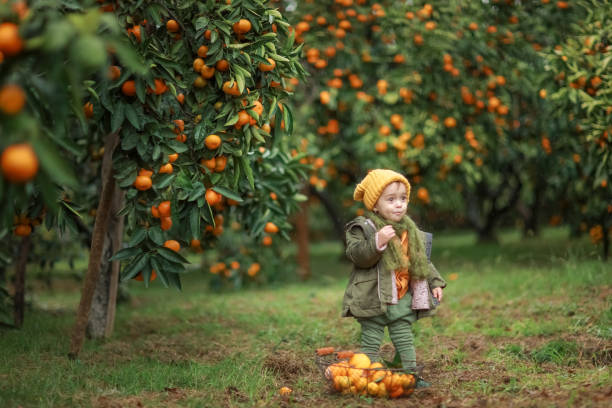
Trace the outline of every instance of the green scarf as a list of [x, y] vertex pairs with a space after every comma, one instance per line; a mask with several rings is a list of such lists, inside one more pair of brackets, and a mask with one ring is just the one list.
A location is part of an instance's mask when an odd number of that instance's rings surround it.
[[[429, 265], [421, 235], [417, 226], [406, 214], [400, 222], [395, 222], [384, 219], [376, 213], [369, 211], [365, 215], [374, 222], [377, 231], [387, 225], [391, 225], [396, 232], [397, 237], [390, 240], [386, 249], [383, 253], [382, 258], [383, 265], [387, 270], [392, 271], [405, 268], [409, 270], [411, 277], [418, 280], [428, 278], [430, 270]], [[399, 237], [402, 235], [403, 231], [408, 231], [408, 258], [402, 255], [402, 249]]]

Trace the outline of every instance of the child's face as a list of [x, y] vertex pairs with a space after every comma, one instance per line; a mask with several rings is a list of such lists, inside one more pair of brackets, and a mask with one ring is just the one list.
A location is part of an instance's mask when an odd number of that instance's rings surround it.
[[376, 211], [385, 219], [395, 222], [399, 222], [406, 213], [407, 211], [408, 198], [405, 184], [400, 182], [394, 182], [386, 186], [373, 209]]

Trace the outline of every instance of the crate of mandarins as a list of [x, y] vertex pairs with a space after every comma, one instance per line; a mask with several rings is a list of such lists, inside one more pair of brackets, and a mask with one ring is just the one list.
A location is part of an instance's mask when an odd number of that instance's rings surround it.
[[371, 362], [370, 358], [364, 353], [356, 353], [352, 351], [337, 351], [332, 347], [324, 347], [316, 350], [316, 362], [323, 373], [327, 382], [334, 392], [339, 392], [343, 394], [364, 395], [385, 398], [396, 398], [408, 396], [414, 392], [416, 380], [415, 375], [406, 373], [400, 368], [388, 368], [379, 362]]

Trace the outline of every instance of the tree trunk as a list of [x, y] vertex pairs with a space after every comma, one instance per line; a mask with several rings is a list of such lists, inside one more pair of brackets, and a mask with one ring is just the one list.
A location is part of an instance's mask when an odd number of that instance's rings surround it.
[[479, 231], [484, 229], [484, 223], [482, 219], [481, 210], [481, 199], [482, 195], [479, 197], [476, 192], [472, 192], [466, 191], [464, 195], [464, 199], [466, 206], [466, 217], [469, 223], [474, 230], [480, 235]]
[[310, 195], [317, 197], [323, 205], [327, 212], [334, 228], [333, 228], [336, 236], [340, 241], [344, 242], [344, 231], [343, 222], [336, 207], [332, 202], [328, 195], [323, 192], [319, 191], [315, 188], [310, 187], [308, 191]]
[[[105, 337], [107, 338], [111, 337], [114, 327], [119, 284], [120, 261], [114, 260], [112, 264], [110, 284], [109, 299], [105, 332]], [[125, 217], [121, 215], [118, 219], [118, 224], [115, 230], [115, 233], [112, 239], [114, 249], [113, 254], [121, 249], [123, 240], [124, 224]], [[115, 215], [124, 206], [124, 192], [120, 190], [116, 207]]]
[[523, 233], [524, 237], [535, 237], [539, 236], [540, 230], [539, 217], [541, 208], [542, 196], [542, 192], [545, 187], [544, 181], [539, 177], [534, 188], [534, 198], [532, 203], [526, 209], [525, 214], [523, 214], [523, 222], [524, 220]]
[[610, 224], [606, 222], [606, 216], [603, 216], [600, 220], [600, 225], [602, 226], [603, 232], [602, 247], [602, 251], [603, 261], [605, 262], [607, 261], [609, 256], [610, 242], [610, 235], [608, 231], [608, 227]]
[[102, 258], [107, 228], [112, 205], [115, 188], [115, 183], [112, 170], [112, 155], [118, 140], [118, 133], [114, 133], [109, 135], [106, 139], [102, 170], [102, 191], [99, 204], [97, 209], [93, 232], [87, 273], [84, 279], [83, 287], [75, 324], [71, 338], [70, 350], [68, 355], [70, 359], [75, 359], [79, 354], [83, 344], [89, 315], [96, 285], [100, 272], [100, 263]]
[[123, 205], [123, 194], [119, 187], [115, 187], [114, 197], [112, 205], [110, 218], [108, 224], [108, 230], [105, 237], [103, 253], [100, 265], [100, 272], [94, 294], [87, 327], [87, 337], [94, 338], [110, 337], [114, 324], [114, 318], [117, 295], [119, 261], [109, 262], [109, 258], [120, 249], [123, 231], [123, 216], [117, 216]]
[[[494, 190], [491, 190], [489, 186], [482, 182], [477, 186], [475, 192], [466, 192], [467, 217], [469, 221], [478, 233], [478, 241], [481, 242], [497, 243], [496, 228], [497, 224], [502, 216], [516, 206], [519, 199], [522, 186], [521, 180], [513, 169], [510, 169], [509, 173], [506, 177], [504, 183]], [[505, 200], [503, 198], [507, 196]]]
[[533, 205], [529, 206], [527, 212], [523, 214], [523, 237], [527, 238], [531, 237], [535, 237], [539, 236], [540, 232], [540, 225], [538, 220], [539, 214], [539, 203], [537, 208], [535, 204], [531, 204]]
[[495, 221], [488, 221], [484, 227], [477, 230], [478, 238], [478, 242], [483, 243], [499, 243], [497, 236], [495, 233]]
[[296, 234], [295, 234], [297, 245], [297, 253], [298, 273], [301, 279], [305, 280], [309, 279], [311, 275], [310, 262], [309, 241], [308, 208], [308, 203], [303, 201], [300, 205], [300, 212], [296, 215], [295, 220]]
[[15, 282], [14, 311], [14, 317], [15, 327], [19, 328], [23, 326], [25, 307], [25, 281], [28, 257], [30, 249], [31, 239], [30, 235], [22, 238], [19, 247], [19, 253], [16, 267]]

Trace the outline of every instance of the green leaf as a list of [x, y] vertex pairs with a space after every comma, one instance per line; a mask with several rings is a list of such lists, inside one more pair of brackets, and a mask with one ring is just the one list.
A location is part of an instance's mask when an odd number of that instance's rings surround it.
[[234, 166], [233, 169], [234, 172], [233, 177], [232, 186], [234, 189], [237, 188], [241, 173], [240, 170], [240, 166]]
[[251, 142], [254, 132], [253, 134], [253, 130], [249, 125], [244, 132], [244, 133], [246, 137], [245, 144], [246, 149], [248, 152], [251, 148]]
[[121, 277], [121, 281], [125, 281], [130, 279], [137, 275], [139, 272], [147, 266], [149, 258], [149, 253], [144, 253], [137, 256], [122, 272]]
[[109, 45], [116, 50], [116, 54], [121, 64], [130, 70], [139, 75], [145, 75], [148, 71], [147, 65], [138, 54], [133, 46], [126, 41], [111, 40], [109, 40]]
[[285, 106], [283, 113], [283, 119], [284, 119], [287, 131], [290, 135], [293, 131], [293, 116], [290, 108], [286, 105]]
[[135, 81], [136, 87], [136, 93], [139, 101], [144, 104], [145, 103], [146, 93], [145, 83], [141, 80], [137, 80]]
[[306, 195], [298, 193], [296, 193], [293, 198], [294, 198], [295, 201], [300, 202], [304, 202], [308, 200], [308, 197]]
[[268, 117], [272, 117], [274, 113], [277, 108], [277, 96], [273, 97], [271, 102], [268, 114]]
[[139, 135], [129, 128], [128, 130], [124, 131], [121, 132], [121, 146], [123, 150], [130, 150], [137, 146], [139, 139]]
[[203, 141], [205, 139], [204, 128], [202, 124], [198, 124], [195, 128], [194, 133], [194, 141], [195, 145], [200, 145]]
[[204, 200], [203, 199], [204, 203], [201, 207], [200, 212], [201, 218], [205, 220], [207, 224], [212, 225], [214, 224], [214, 220], [212, 210], [209, 204]]
[[140, 133], [139, 142], [136, 147], [136, 149], [140, 157], [146, 160], [148, 155], [149, 155], [149, 151], [151, 147], [148, 142], [148, 138], [146, 134], [141, 134]]
[[150, 267], [146, 267], [141, 271], [143, 279], [143, 280], [145, 283], [145, 287], [147, 287], [148, 289], [151, 279], [152, 274], [152, 270]]
[[186, 199], [190, 202], [196, 201], [198, 198], [202, 197], [205, 193], [206, 189], [202, 183], [199, 183], [193, 191], [188, 195], [188, 199]]
[[246, 175], [250, 185], [253, 190], [255, 189], [254, 182], [253, 174], [250, 165], [246, 156], [241, 156], [239, 162], [241, 166], [242, 170]]
[[125, 116], [135, 129], [141, 130], [142, 128], [142, 124], [139, 119], [137, 112], [131, 104], [127, 104], [129, 105], [122, 105], [125, 106]]
[[180, 282], [180, 277], [179, 275], [174, 273], [170, 273], [169, 275], [168, 273], [168, 279], [170, 286], [177, 288], [178, 290], [182, 290], [181, 281]]
[[259, 129], [255, 128], [251, 128], [252, 134], [254, 138], [258, 141], [262, 143], [265, 143], [265, 136], [268, 136], [268, 134], [264, 132]]
[[231, 126], [237, 123], [239, 119], [239, 115], [240, 114], [236, 113], [230, 117], [224, 125], [226, 127]]
[[269, 9], [265, 11], [265, 13], [266, 15], [271, 16], [278, 19], [282, 19], [282, 15], [278, 10], [274, 9]]
[[115, 177], [118, 179], [122, 179], [129, 176], [133, 175], [135, 179], [135, 174], [138, 169], [137, 163], [130, 161], [121, 161], [119, 162], [115, 161], [114, 163]]
[[60, 201], [61, 205], [63, 206], [65, 210], [68, 210], [68, 212], [81, 219], [82, 219], [82, 217], [80, 213], [66, 202], [66, 201], [61, 200], [63, 201]]
[[[209, 60], [211, 64], [215, 63], [218, 59], [221, 59], [222, 55], [221, 46], [222, 48], [221, 41], [217, 42], [211, 42], [207, 55], [207, 60]], [[213, 31], [214, 35], [215, 34], [217, 33]], [[219, 54], [218, 58], [217, 54]], [[212, 39], [212, 34], [211, 37]]]
[[149, 239], [159, 246], [163, 245], [165, 241], [163, 232], [159, 226], [155, 226], [148, 229], [148, 235]]
[[219, 186], [213, 186], [212, 189], [226, 197], [239, 202], [243, 202], [243, 200], [240, 196], [240, 195], [227, 188]]
[[188, 260], [178, 253], [175, 252], [167, 248], [163, 247], [160, 247], [156, 249], [157, 253], [159, 254], [166, 259], [171, 262], [181, 264], [190, 263]]
[[176, 178], [176, 174], [161, 174], [163, 175], [158, 175], [155, 179], [153, 185], [156, 189], [162, 189], [166, 187], [171, 184], [174, 179]]
[[[201, 16], [197, 18], [194, 24], [196, 32], [197, 31], [203, 30], [207, 28], [209, 23], [209, 19], [208, 18], [204, 16]], [[212, 34], [211, 36], [211, 41], [212, 39]]]
[[246, 78], [247, 76], [248, 78], [252, 77], [251, 73], [247, 70], [240, 66], [236, 64], [232, 66], [232, 68], [238, 75], [238, 73], [242, 75], [242, 76]]
[[256, 120], [259, 120], [259, 114], [253, 110], [251, 109], [247, 109], [247, 113]]
[[73, 187], [77, 185], [77, 180], [72, 169], [69, 165], [70, 161], [63, 159], [55, 146], [55, 145], [45, 138], [37, 138], [33, 146], [33, 147], [40, 161], [41, 166], [50, 177], [52, 177], [53, 181], [60, 185], [72, 186]]
[[112, 115], [111, 116], [111, 132], [116, 132], [121, 126], [122, 125], [125, 118], [125, 111], [126, 105], [122, 103], [119, 103], [116, 107]]
[[161, 149], [160, 145], [156, 144], [155, 144], [153, 148], [152, 155], [153, 160], [158, 160], [161, 155]]
[[193, 206], [190, 212], [190, 226], [192, 234], [192, 237], [195, 238], [199, 237], [200, 233], [200, 211], [199, 207], [195, 206]]
[[162, 283], [166, 288], [170, 285], [168, 285], [168, 280], [166, 274], [166, 272], [162, 267], [159, 261], [157, 260], [161, 257], [155, 255], [151, 257], [150, 262], [152, 269], [156, 271], [157, 275], [158, 276], [159, 276]]
[[128, 244], [130, 248], [131, 247], [134, 247], [141, 243], [146, 237], [147, 233], [146, 229], [142, 228], [137, 230], [131, 238]]
[[[228, 37], [232, 36], [231, 35], [230, 28], [229, 24], [224, 24], [220, 22], [217, 23], [217, 28], [221, 31]], [[238, 11], [238, 9], [233, 5], [229, 6], [226, 7], [228, 8], [234, 8], [234, 10]]]
[[187, 151], [190, 148], [184, 143], [182, 143], [176, 140], [170, 140], [166, 142], [169, 148], [171, 148], [174, 152], [178, 153], [182, 153]]
[[289, 58], [288, 60], [286, 57], [276, 54], [270, 54], [271, 58], [277, 61], [285, 62], [289, 62]]
[[246, 47], [251, 45], [251, 43], [233, 43], [227, 45], [227, 48], [238, 49], [242, 49]]
[[63, 229], [61, 226], [60, 230], [67, 228], [72, 232], [76, 234], [77, 232], [78, 234], [78, 229], [76, 224], [72, 216], [70, 214], [72, 213], [69, 213], [64, 210], [61, 212], [65, 212], [66, 214], [67, 215], [62, 218], [63, 220]]
[[244, 76], [239, 72], [237, 71], [235, 71], [235, 75], [237, 84], [240, 92], [241, 94], [244, 92], [245, 82]]
[[176, 274], [177, 273], [183, 273], [187, 272], [183, 264], [171, 262], [163, 257], [158, 255], [157, 260], [162, 270], [168, 274], [172, 273]]
[[[60, 21], [50, 21], [44, 33], [40, 38], [43, 42], [44, 49], [50, 51], [57, 51], [65, 47], [70, 42], [71, 38], [74, 38], [75, 32], [73, 25], [66, 21], [58, 19]], [[38, 41], [34, 42], [38, 44]]]
[[105, 64], [107, 55], [104, 42], [102, 39], [94, 35], [88, 34], [77, 36], [75, 40], [72, 41], [70, 48], [71, 63], [76, 63], [80, 68], [86, 72], [90, 72], [95, 69], [100, 68]]
[[142, 253], [141, 249], [137, 247], [128, 247], [130, 248], [125, 248], [120, 250], [113, 256], [108, 260], [113, 261], [122, 260], [124, 259], [131, 258], [137, 255]]

